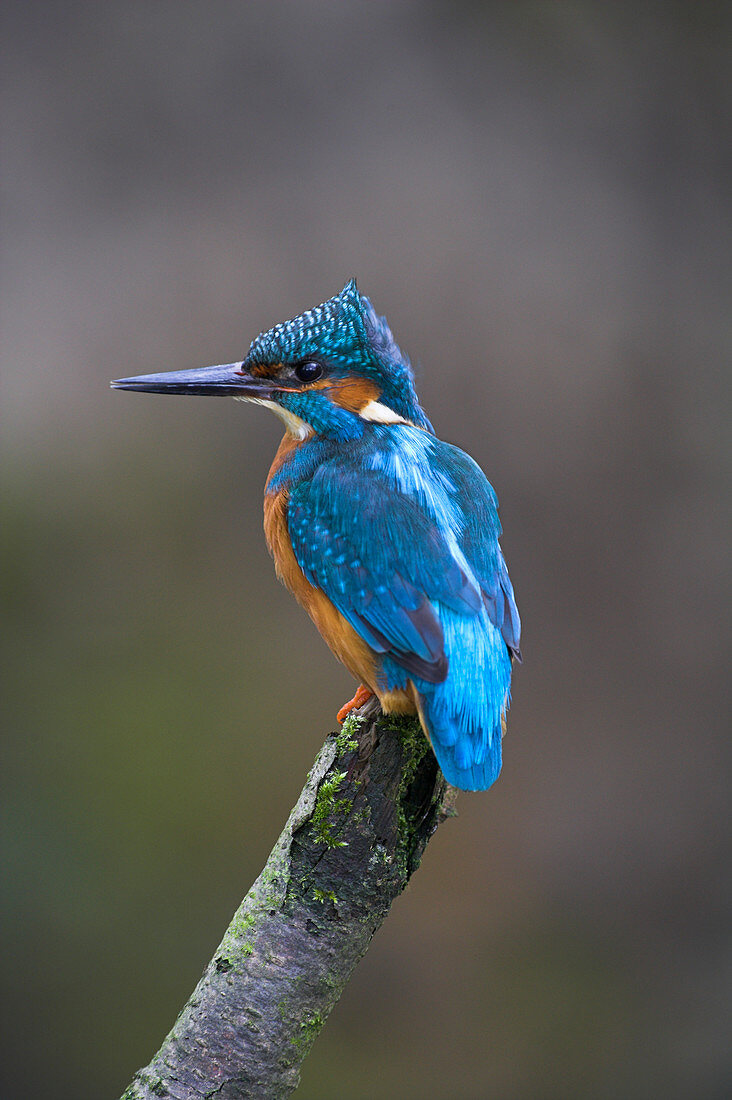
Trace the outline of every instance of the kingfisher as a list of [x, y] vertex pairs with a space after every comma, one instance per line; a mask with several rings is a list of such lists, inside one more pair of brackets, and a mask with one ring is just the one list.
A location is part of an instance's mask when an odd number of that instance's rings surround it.
[[496, 493], [475, 461], [459, 448], [438, 439], [418, 400], [411, 363], [397, 345], [385, 318], [378, 315], [352, 278], [337, 296], [256, 336], [242, 362], [141, 376], [112, 381], [112, 388], [155, 393], [226, 396], [269, 408], [284, 422], [285, 430], [265, 486], [264, 530], [277, 575], [311, 617], [328, 646], [361, 685], [338, 715], [338, 721], [375, 695], [385, 713], [417, 714], [447, 782], [461, 790], [486, 790], [500, 773], [513, 661], [520, 660], [520, 619], [501, 547]]

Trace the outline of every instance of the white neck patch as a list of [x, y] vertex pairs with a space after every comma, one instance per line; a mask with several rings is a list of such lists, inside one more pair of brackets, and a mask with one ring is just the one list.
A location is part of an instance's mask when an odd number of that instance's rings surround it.
[[298, 441], [303, 441], [314, 432], [311, 426], [291, 412], [272, 400], [261, 398], [237, 396], [234, 400], [257, 404], [271, 409], [283, 422], [288, 432]]
[[384, 424], [411, 424], [411, 421], [404, 418], [382, 403], [377, 401], [371, 400], [364, 407], [359, 410], [359, 415], [362, 419], [373, 422]]

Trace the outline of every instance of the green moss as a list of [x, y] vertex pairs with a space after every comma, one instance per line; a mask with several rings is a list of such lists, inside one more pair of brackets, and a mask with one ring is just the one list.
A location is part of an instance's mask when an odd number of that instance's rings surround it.
[[418, 718], [414, 716], [390, 716], [387, 728], [399, 736], [403, 749], [403, 769], [400, 790], [405, 790], [413, 778], [420, 763], [431, 749]]
[[414, 810], [409, 804], [409, 789], [420, 765], [428, 754], [432, 751], [418, 718], [414, 716], [389, 716], [384, 727], [397, 735], [402, 743], [402, 771], [397, 802], [399, 822], [399, 843], [397, 849], [397, 859], [400, 876], [407, 879], [412, 869], [410, 865], [415, 847], [414, 836], [422, 821], [415, 819]]
[[151, 1074], [146, 1070], [139, 1072], [136, 1076], [136, 1080], [130, 1085], [119, 1100], [137, 1100], [142, 1094], [138, 1087], [138, 1083], [150, 1092], [157, 1096], [164, 1097], [170, 1096], [165, 1082], [159, 1076]]
[[303, 1056], [307, 1053], [317, 1037], [325, 1021], [324, 1017], [319, 1013], [313, 1013], [307, 1015], [300, 1025], [299, 1034], [293, 1037], [290, 1041], [294, 1046], [296, 1046]]
[[266, 865], [261, 874], [257, 884], [259, 888], [258, 895], [258, 904], [266, 908], [278, 908], [281, 901], [281, 883], [287, 876], [287, 872], [283, 873], [279, 865], [277, 869], [272, 869]]
[[345, 814], [353, 807], [351, 798], [338, 797], [346, 777], [346, 772], [335, 772], [324, 779], [318, 792], [312, 818], [312, 829], [316, 842], [330, 848], [334, 848], [347, 846], [347, 842], [338, 840], [333, 831], [337, 826], [337, 818], [341, 815]]
[[255, 928], [257, 923], [256, 915], [248, 911], [243, 912], [240, 908], [235, 915], [230, 925], [229, 930], [232, 934], [238, 937], [243, 937]]
[[348, 752], [358, 750], [357, 732], [364, 721], [364, 717], [351, 713], [347, 717], [343, 724], [341, 731], [336, 737], [336, 745], [338, 758]]
[[367, 804], [352, 814], [350, 820], [353, 825], [362, 825], [370, 821], [371, 813], [370, 808]]
[[258, 927], [258, 915], [242, 906], [234, 916], [221, 945], [221, 949], [215, 961], [217, 970], [224, 972], [236, 968], [238, 963], [255, 952], [254, 941]]
[[331, 901], [333, 904], [337, 904], [337, 898], [335, 894], [332, 890], [325, 891], [318, 888], [313, 888], [313, 896], [315, 900], [323, 904], [327, 901]]

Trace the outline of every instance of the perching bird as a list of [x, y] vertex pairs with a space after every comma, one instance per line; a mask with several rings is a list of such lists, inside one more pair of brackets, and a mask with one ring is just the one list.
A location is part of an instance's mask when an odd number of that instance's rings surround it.
[[287, 430], [271, 467], [265, 491], [265, 536], [279, 577], [309, 614], [329, 647], [362, 685], [338, 718], [375, 693], [385, 713], [417, 713], [448, 783], [465, 790], [488, 789], [500, 772], [502, 736], [509, 699], [512, 661], [519, 658], [520, 621], [502, 551], [495, 493], [480, 468], [464, 451], [437, 439], [416, 395], [411, 365], [398, 347], [387, 324], [351, 280], [336, 297], [256, 337], [241, 363], [140, 376], [112, 382], [113, 388], [172, 394], [222, 395], [267, 406], [282, 419]]

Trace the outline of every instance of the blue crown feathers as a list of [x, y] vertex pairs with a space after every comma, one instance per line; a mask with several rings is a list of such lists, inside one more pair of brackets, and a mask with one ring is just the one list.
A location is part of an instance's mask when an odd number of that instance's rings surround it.
[[385, 317], [377, 315], [369, 299], [359, 293], [355, 279], [350, 279], [338, 294], [319, 305], [258, 335], [251, 343], [246, 362], [254, 365], [309, 359], [325, 359], [329, 365], [344, 373], [356, 373], [372, 379], [378, 384], [390, 406], [406, 418], [431, 431], [431, 426], [419, 405], [414, 386], [413, 372], [409, 361], [396, 343]]

